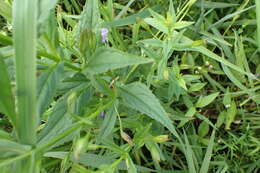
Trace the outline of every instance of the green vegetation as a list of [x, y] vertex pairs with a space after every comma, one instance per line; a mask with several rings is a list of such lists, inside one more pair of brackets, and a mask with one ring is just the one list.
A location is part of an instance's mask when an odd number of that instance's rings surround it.
[[260, 33], [260, 0], [95, 0], [0, 0], [0, 173], [16, 173], [144, 173], [260, 173]]

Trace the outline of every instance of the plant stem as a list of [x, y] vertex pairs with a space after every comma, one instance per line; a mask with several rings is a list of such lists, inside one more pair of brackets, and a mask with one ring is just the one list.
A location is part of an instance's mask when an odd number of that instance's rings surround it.
[[24, 144], [34, 145], [36, 142], [36, 128], [37, 116], [38, 118], [36, 107], [37, 107], [36, 100], [36, 59], [37, 23], [37, 0], [15, 0], [13, 6], [14, 4], [14, 9], [13, 13], [14, 19], [14, 40], [15, 56], [16, 78], [17, 109], [17, 113], [18, 125], [17, 131], [18, 137], [20, 142]]

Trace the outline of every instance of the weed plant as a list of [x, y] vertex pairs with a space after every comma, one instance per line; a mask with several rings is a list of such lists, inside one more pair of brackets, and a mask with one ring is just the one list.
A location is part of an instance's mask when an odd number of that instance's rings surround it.
[[0, 0], [0, 173], [7, 173], [139, 173], [256, 173], [260, 172], [260, 24], [260, 0], [105, 0]]

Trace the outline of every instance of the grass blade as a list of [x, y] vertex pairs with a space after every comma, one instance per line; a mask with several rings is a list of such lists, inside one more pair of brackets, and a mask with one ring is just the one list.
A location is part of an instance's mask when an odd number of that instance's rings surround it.
[[194, 154], [190, 144], [189, 143], [188, 137], [187, 136], [184, 130], [185, 144], [185, 151], [184, 151], [186, 158], [188, 166], [189, 172], [192, 173], [196, 173], [195, 164], [194, 165], [193, 154]]
[[10, 151], [16, 153], [23, 153], [30, 150], [31, 148], [31, 146], [24, 145], [17, 143], [16, 142], [4, 139], [0, 139], [0, 152], [1, 150], [6, 151]]
[[255, 0], [256, 6], [256, 15], [257, 29], [257, 34], [258, 38], [257, 36], [258, 46], [259, 50], [260, 48], [260, 1], [259, 0]]
[[209, 144], [204, 158], [200, 171], [200, 173], [207, 173], [209, 169], [209, 166], [212, 154], [214, 143], [215, 134], [215, 130], [214, 129], [210, 138]]

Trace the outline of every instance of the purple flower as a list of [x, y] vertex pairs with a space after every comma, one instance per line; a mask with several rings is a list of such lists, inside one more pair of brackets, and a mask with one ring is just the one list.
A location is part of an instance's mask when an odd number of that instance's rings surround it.
[[102, 28], [101, 30], [102, 42], [105, 43], [108, 41], [108, 36], [109, 30], [106, 28]]
[[100, 118], [104, 118], [105, 116], [105, 111], [102, 111], [99, 115]]
[[256, 73], [255, 76], [257, 79], [260, 75], [259, 73]]

